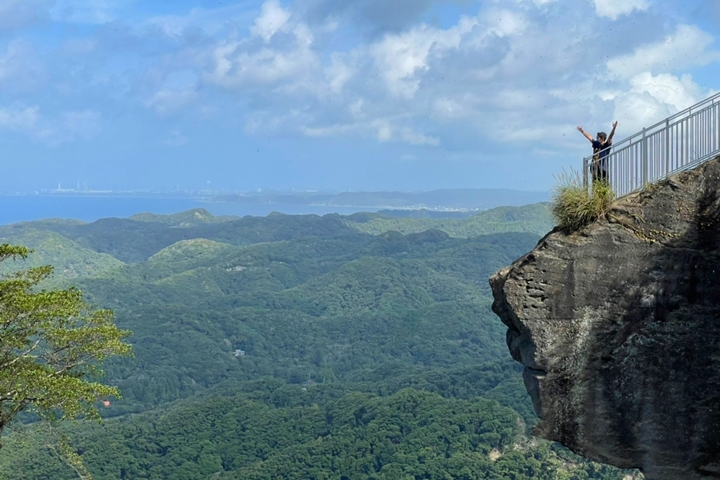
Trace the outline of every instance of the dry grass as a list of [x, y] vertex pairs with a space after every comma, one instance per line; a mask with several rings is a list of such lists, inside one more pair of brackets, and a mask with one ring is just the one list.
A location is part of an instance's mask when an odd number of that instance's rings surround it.
[[563, 172], [563, 174], [557, 177], [558, 183], [553, 192], [552, 207], [552, 212], [559, 227], [569, 231], [575, 231], [587, 225], [608, 211], [614, 199], [614, 194], [608, 184], [604, 182], [596, 182], [590, 191], [582, 185], [582, 181], [578, 172], [572, 171], [571, 173]]

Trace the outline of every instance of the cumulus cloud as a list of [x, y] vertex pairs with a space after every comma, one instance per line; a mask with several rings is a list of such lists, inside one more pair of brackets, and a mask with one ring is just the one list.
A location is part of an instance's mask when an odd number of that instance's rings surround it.
[[[57, 68], [55, 89], [74, 99], [91, 89], [96, 98], [111, 98], [127, 106], [127, 99], [164, 117], [204, 109], [210, 113], [192, 116], [195, 121], [238, 119], [248, 135], [292, 134], [313, 137], [355, 136], [378, 142], [399, 142], [418, 148], [489, 148], [493, 143], [550, 152], [578, 144], [573, 127], [578, 123], [608, 124], [616, 115], [624, 129], [679, 108], [705, 92], [684, 71], [716, 61], [712, 35], [696, 26], [664, 23], [670, 34], [662, 40], [646, 43], [653, 36], [637, 35], [638, 17], [628, 14], [650, 8], [650, 1], [497, 0], [475, 3], [446, 0], [385, 1], [267, 0], [259, 8], [235, 5], [149, 19], [132, 26], [120, 23], [96, 27], [98, 34], [63, 43], [64, 60], [75, 65], [71, 75]], [[18, 62], [33, 55], [31, 46], [19, 44], [0, 56], [0, 83], [29, 70]], [[455, 2], [466, 11], [452, 22], [436, 21], [425, 14]], [[119, 10], [116, 3], [95, 1], [95, 22], [111, 17]], [[60, 132], [63, 114], [50, 115], [43, 105], [43, 112], [55, 121], [38, 120], [36, 127]], [[93, 2], [61, 0], [75, 15]], [[608, 49], [607, 17], [614, 20], [612, 39], [619, 47]], [[82, 111], [88, 105], [77, 105], [65, 110]], [[624, 53], [608, 59], [607, 53], [619, 50]]]
[[699, 86], [693, 81], [691, 75], [687, 74], [679, 77], [669, 74], [659, 74], [654, 76], [648, 72], [644, 72], [635, 76], [630, 80], [631, 92], [636, 93], [647, 93], [657, 99], [662, 100], [665, 104], [670, 105], [677, 111], [687, 108], [701, 100], [701, 98], [710, 93], [708, 92], [703, 92]]
[[[211, 55], [214, 68], [203, 77], [206, 82], [230, 89], [252, 86], [270, 87], [282, 80], [296, 78], [305, 72], [315, 69], [320, 64], [312, 48], [314, 37], [308, 26], [301, 22], [289, 22], [290, 12], [282, 7], [276, 0], [268, 0], [263, 6], [260, 14], [251, 28], [252, 37], [234, 41], [226, 41], [214, 47]], [[256, 43], [259, 38], [262, 44]]]
[[[507, 49], [497, 44], [511, 37], [520, 37], [528, 23], [520, 14], [507, 10], [490, 9], [477, 16], [464, 16], [454, 25], [444, 29], [421, 24], [404, 32], [387, 34], [376, 40], [345, 52], [336, 51], [328, 55], [315, 44], [311, 26], [272, 0], [265, 4], [250, 30], [250, 37], [221, 43], [213, 49], [213, 69], [204, 76], [205, 82], [239, 94], [253, 92], [253, 103], [261, 102], [267, 107], [248, 116], [247, 132], [270, 131], [285, 128], [310, 136], [353, 134], [368, 135], [382, 142], [401, 142], [421, 146], [437, 146], [441, 142], [437, 136], [420, 133], [426, 129], [413, 125], [415, 115], [422, 115], [421, 110], [432, 112], [431, 98], [418, 94], [426, 84], [428, 95], [443, 72], [458, 73], [455, 83], [468, 76], [476, 79], [488, 73], [486, 68], [468, 68], [467, 62], [457, 63], [458, 56], [466, 55], [481, 62], [489, 59], [500, 61]], [[399, 115], [405, 108], [400, 104], [415, 99], [419, 100], [414, 113]], [[279, 110], [274, 116], [272, 111], [275, 105]]]
[[695, 66], [707, 64], [720, 58], [720, 52], [706, 50], [714, 41], [713, 37], [696, 26], [690, 25], [679, 25], [673, 34], [666, 37], [663, 41], [637, 47], [633, 53], [610, 59], [607, 63], [607, 67], [612, 74], [628, 78], [645, 71], [680, 71]]
[[278, 0], [268, 0], [262, 6], [260, 15], [256, 19], [253, 25], [250, 29], [253, 35], [263, 38], [268, 43], [272, 37], [286, 26], [291, 15], [289, 10], [283, 9]]
[[[579, 81], [570, 73], [594, 52], [581, 42], [590, 29], [580, 22], [574, 36], [567, 35], [560, 26], [569, 19], [553, 18], [546, 7], [563, 0], [518, 2], [518, 8], [509, 10], [492, 3], [474, 15], [460, 17], [455, 24], [444, 28], [422, 24], [412, 26], [401, 32], [389, 32], [369, 42], [342, 51], [323, 40], [323, 35], [335, 35], [323, 26], [306, 22], [303, 16], [271, 0], [266, 2], [250, 28], [250, 36], [220, 42], [211, 50], [212, 66], [203, 77], [203, 82], [239, 96], [252, 98], [246, 120], [246, 132], [255, 134], [284, 130], [311, 136], [357, 135], [370, 137], [380, 142], [400, 142], [418, 146], [437, 146], [443, 142], [437, 131], [449, 128], [476, 129], [495, 140], [509, 141], [547, 139], [546, 130], [520, 124], [540, 121], [549, 125], [567, 124], [561, 113], [572, 100], [547, 93], [551, 88]], [[581, 20], [585, 12], [570, 13]], [[541, 15], [549, 15], [542, 23], [536, 20]], [[580, 112], [583, 106], [570, 107]]]
[[[400, 35], [389, 35], [370, 48], [370, 54], [382, 76], [389, 91], [394, 95], [406, 98], [412, 98], [420, 86], [420, 81], [416, 74], [428, 70], [428, 58], [433, 48], [437, 54], [442, 54], [443, 50], [458, 48], [462, 33], [459, 28], [445, 31], [422, 26]], [[469, 22], [463, 29], [471, 28]]]
[[647, 10], [650, 6], [650, 2], [647, 0], [594, 0], [595, 8], [598, 15], [602, 17], [606, 17], [615, 20], [620, 16], [629, 14], [635, 11], [642, 11]]
[[669, 74], [659, 74], [654, 76], [648, 72], [643, 72], [630, 79], [631, 89], [614, 99], [615, 108], [614, 113], [615, 118], [622, 119], [623, 125], [626, 130], [636, 132], [693, 105], [709, 95], [710, 91], [704, 91], [693, 81], [691, 76], [687, 74], [680, 77]]
[[[407, 20], [370, 37], [342, 36], [350, 21], [349, 11], [360, 16], [359, 23], [382, 25], [358, 13], [382, 8], [378, 1], [330, 2], [323, 0], [298, 0], [293, 3], [268, 0], [247, 23], [247, 30], [236, 29], [219, 37], [201, 53], [203, 46], [190, 48], [197, 67], [203, 69], [197, 86], [167, 86], [161, 80], [145, 98], [144, 105], [162, 115], [180, 112], [198, 100], [200, 91], [204, 100], [220, 91], [238, 101], [226, 105], [241, 105], [247, 135], [272, 135], [282, 132], [314, 137], [359, 136], [382, 142], [398, 142], [421, 147], [447, 145], [448, 138], [468, 143], [543, 144], [534, 149], [550, 152], [577, 144], [573, 127], [578, 123], [609, 123], [616, 116], [628, 117], [622, 122], [625, 128], [672, 109], [703, 92], [693, 90], [693, 80], [681, 75], [683, 69], [713, 61], [712, 36], [693, 25], [678, 25], [663, 41], [641, 44], [628, 14], [649, 8], [648, 2], [629, 0], [620, 4], [610, 1], [581, 4], [567, 0], [514, 0], [512, 9], [503, 1], [488, 2], [446, 26], [417, 22], [421, 15], [442, 2], [397, 2], [391, 8], [408, 9]], [[627, 53], [599, 63], [588, 59], [607, 58], [606, 22], [600, 17], [616, 20], [615, 39]], [[335, 42], [339, 38], [353, 38], [353, 42]], [[173, 37], [182, 42], [181, 29]], [[673, 91], [660, 92], [663, 85]], [[229, 107], [219, 106], [218, 113]]]

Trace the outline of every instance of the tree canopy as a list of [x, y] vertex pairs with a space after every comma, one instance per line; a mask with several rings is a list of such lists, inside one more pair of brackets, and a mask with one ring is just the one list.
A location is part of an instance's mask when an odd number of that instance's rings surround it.
[[131, 346], [123, 341], [131, 332], [118, 329], [113, 322], [113, 311], [94, 309], [84, 301], [81, 291], [74, 288], [47, 290], [41, 288], [41, 283], [52, 274], [52, 267], [46, 266], [19, 270], [13, 265], [8, 267], [6, 262], [26, 258], [30, 252], [26, 247], [3, 244], [0, 248], [0, 294], [0, 433], [23, 411], [30, 410], [47, 419], [69, 419], [99, 417], [95, 404], [100, 398], [119, 395], [118, 389], [94, 381], [101, 374], [100, 363], [110, 356], [131, 354]]

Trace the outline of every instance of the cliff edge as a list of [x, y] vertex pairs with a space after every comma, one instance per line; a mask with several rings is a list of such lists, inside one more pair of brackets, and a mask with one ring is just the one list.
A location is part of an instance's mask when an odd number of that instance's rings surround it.
[[494, 299], [493, 310], [508, 327], [507, 340], [512, 357], [525, 366], [523, 377], [540, 421], [534, 434], [561, 443], [587, 458], [625, 468], [640, 468], [649, 480], [684, 480], [720, 478], [720, 159], [715, 159], [691, 171], [679, 173], [641, 192], [617, 201], [606, 216], [574, 234], [555, 230], [542, 239], [534, 250], [490, 278]]

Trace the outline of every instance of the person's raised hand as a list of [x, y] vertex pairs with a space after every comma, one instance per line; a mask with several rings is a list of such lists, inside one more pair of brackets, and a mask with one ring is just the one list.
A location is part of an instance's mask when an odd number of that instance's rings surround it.
[[615, 121], [612, 123], [612, 127], [615, 128], [617, 127], [618, 123], [619, 122]]
[[583, 131], [583, 127], [581, 126], [577, 126], [577, 130], [582, 133]]

